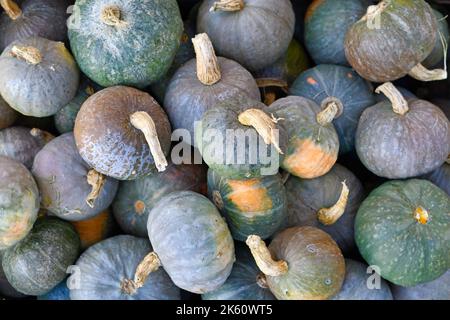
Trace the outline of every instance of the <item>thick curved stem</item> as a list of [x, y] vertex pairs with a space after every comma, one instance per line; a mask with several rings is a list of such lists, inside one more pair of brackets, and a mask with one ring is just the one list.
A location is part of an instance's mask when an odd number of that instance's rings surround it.
[[409, 75], [413, 78], [417, 80], [426, 82], [433, 81], [446, 80], [448, 75], [447, 71], [443, 69], [439, 69], [429, 70], [422, 65], [423, 64], [417, 64], [409, 73]]
[[37, 138], [40, 139], [46, 143], [47, 143], [54, 139], [55, 137], [55, 136], [48, 132], [40, 129], [38, 128], [33, 128], [29, 131], [32, 136]]
[[13, 46], [11, 50], [11, 52], [12, 56], [25, 61], [30, 64], [35, 65], [36, 65], [42, 62], [42, 57], [41, 53], [37, 48], [29, 46]]
[[423, 224], [423, 225], [427, 224], [429, 220], [429, 216], [428, 211], [423, 208], [419, 206], [415, 211], [414, 216], [418, 223]]
[[240, 114], [238, 117], [239, 122], [243, 125], [253, 127], [263, 139], [266, 144], [268, 145], [272, 144], [278, 152], [278, 153], [283, 154], [283, 153], [279, 146], [279, 138], [276, 134], [276, 124], [277, 122], [284, 119], [276, 119], [273, 115], [270, 118], [266, 113], [259, 109], [248, 109]]
[[90, 169], [87, 175], [87, 183], [92, 187], [91, 191], [86, 198], [86, 203], [87, 203], [89, 207], [94, 208], [94, 205], [95, 201], [98, 197], [99, 196], [104, 185], [106, 180], [105, 176], [93, 169]]
[[376, 5], [372, 5], [368, 7], [366, 14], [361, 18], [361, 21], [367, 21], [369, 25], [373, 25], [374, 21], [378, 18], [381, 13], [387, 8], [388, 4], [387, 2], [383, 0]]
[[318, 219], [322, 224], [327, 225], [331, 225], [335, 223], [344, 213], [348, 202], [349, 190], [347, 186], [345, 180], [342, 184], [342, 190], [339, 198], [335, 205], [329, 208], [323, 208], [318, 211]]
[[214, 2], [213, 6], [210, 8], [210, 12], [217, 11], [229, 11], [227, 12], [241, 11], [245, 6], [245, 5], [243, 0], [221, 0]]
[[21, 9], [14, 1], [10, 0], [0, 0], [0, 4], [3, 9], [4, 9], [6, 13], [12, 20], [16, 20], [17, 19], [22, 15], [22, 11]]
[[126, 22], [122, 20], [122, 14], [120, 8], [117, 6], [106, 6], [101, 12], [100, 16], [100, 20], [105, 24], [111, 26], [118, 27], [123, 26], [127, 24]]
[[144, 135], [147, 142], [150, 148], [150, 151], [154, 159], [155, 165], [159, 172], [165, 171], [165, 170], [168, 165], [166, 158], [163, 152], [159, 141], [155, 124], [153, 120], [150, 115], [146, 112], [137, 112], [131, 115], [130, 120], [131, 124], [137, 129], [141, 130]]
[[340, 108], [336, 101], [330, 101], [322, 111], [317, 114], [316, 119], [318, 123], [322, 126], [325, 126], [330, 124], [336, 118], [339, 113]]
[[192, 40], [194, 48], [196, 54], [197, 74], [199, 81], [206, 85], [212, 85], [216, 83], [221, 80], [221, 74], [219, 64], [212, 44], [207, 34], [203, 33], [195, 36]]
[[401, 115], [405, 115], [409, 110], [408, 103], [399, 90], [396, 89], [394, 85], [390, 82], [387, 82], [375, 89], [376, 94], [382, 93], [389, 99], [392, 104], [393, 111], [398, 114]]
[[247, 245], [250, 249], [255, 261], [259, 268], [265, 275], [274, 277], [283, 275], [288, 272], [288, 266], [286, 261], [277, 261], [273, 260], [271, 254], [264, 241], [258, 236], [254, 235], [249, 235], [246, 241]]
[[124, 279], [121, 284], [121, 288], [124, 293], [131, 295], [136, 293], [138, 289], [144, 286], [147, 279], [149, 275], [159, 269], [161, 265], [159, 258], [155, 252], [151, 252], [141, 261], [137, 267], [135, 272], [134, 279]]

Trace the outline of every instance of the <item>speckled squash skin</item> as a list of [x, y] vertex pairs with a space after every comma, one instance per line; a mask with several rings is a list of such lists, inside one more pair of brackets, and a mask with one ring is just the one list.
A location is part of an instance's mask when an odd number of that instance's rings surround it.
[[429, 102], [423, 100], [411, 99], [408, 101], [409, 111], [404, 115], [397, 114], [393, 111], [391, 102], [387, 101], [381, 102], [365, 110], [360, 118], [356, 135], [356, 151], [362, 163], [372, 172], [378, 176], [393, 179], [401, 179], [419, 176], [433, 171], [443, 164], [447, 158], [450, 148], [450, 124], [444, 113], [440, 109]]
[[450, 300], [450, 270], [443, 275], [437, 279], [430, 282], [411, 287], [404, 287], [393, 285], [392, 288], [392, 292], [395, 300]]
[[[80, 281], [79, 288], [70, 289], [70, 296], [71, 300], [180, 300], [180, 291], [173, 283], [165, 271], [161, 267], [156, 271], [151, 273], [145, 282], [144, 286], [138, 289], [135, 294], [128, 294], [123, 291], [121, 286], [123, 280], [128, 279], [133, 280], [138, 265], [148, 253], [152, 252], [152, 248], [148, 240], [135, 237], [128, 235], [120, 235], [105, 240], [94, 245], [84, 252], [75, 264], [80, 270]], [[76, 276], [72, 275], [69, 279], [69, 281]]]
[[354, 150], [355, 141], [355, 135], [358, 121], [362, 113], [366, 108], [375, 104], [375, 99], [372, 86], [351, 69], [346, 67], [334, 65], [319, 65], [304, 72], [298, 77], [289, 90], [290, 94], [307, 98], [313, 100], [320, 106], [330, 99], [336, 98], [342, 105], [342, 111], [341, 115], [334, 119], [333, 123], [338, 133], [340, 145], [340, 155], [345, 154]]
[[[267, 112], [266, 106], [261, 102], [241, 96], [226, 100], [207, 110], [203, 116], [200, 124], [196, 132], [196, 143], [201, 143], [198, 147], [206, 164], [213, 170], [220, 175], [232, 179], [248, 179], [257, 178], [267, 175], [273, 175], [278, 173], [278, 168], [284, 158], [284, 154], [279, 154], [272, 145], [268, 146], [253, 127], [245, 126], [238, 121], [238, 115], [249, 109], [259, 109]], [[275, 125], [278, 130], [279, 144], [280, 148], [284, 153], [287, 149], [287, 133], [282, 120]], [[233, 139], [229, 132], [234, 133], [237, 138], [242, 134], [245, 134], [252, 139], [251, 145], [248, 138], [245, 142], [240, 139]], [[236, 161], [228, 161], [228, 159], [233, 159]]]
[[232, 272], [224, 284], [216, 290], [202, 295], [202, 300], [276, 300], [272, 293], [270, 291], [267, 286], [262, 285], [258, 282], [258, 278], [261, 274], [248, 248], [240, 244], [236, 244], [236, 261], [233, 266]]
[[171, 142], [171, 128], [167, 116], [157, 102], [148, 93], [129, 87], [117, 86], [102, 90], [94, 94], [84, 103], [77, 116], [74, 129], [75, 138], [78, 150], [82, 158], [97, 171], [108, 176], [121, 180], [133, 180], [147, 175], [156, 171], [153, 158], [143, 133], [131, 124], [130, 117], [133, 113], [140, 111], [147, 112], [152, 118], [155, 124], [158, 137], [164, 154], [168, 154]]
[[42, 138], [33, 136], [31, 133], [31, 129], [23, 127], [15, 126], [0, 130], [0, 155], [11, 158], [25, 165], [29, 169], [31, 169], [35, 155], [43, 148], [46, 142]]
[[233, 180], [222, 177], [210, 169], [208, 172], [208, 196], [214, 203], [225, 218], [227, 222], [234, 239], [240, 241], [245, 241], [249, 235], [258, 235], [263, 239], [267, 239], [280, 229], [287, 216], [286, 205], [286, 193], [280, 175], [276, 175], [246, 180]]
[[32, 230], [25, 239], [5, 251], [2, 262], [3, 269], [8, 280], [15, 289], [24, 294], [39, 296], [47, 293], [62, 281], [66, 276], [66, 269], [74, 263], [79, 253], [79, 238], [76, 232], [69, 223], [55, 218], [44, 218], [37, 221]]
[[[374, 20], [380, 19], [369, 24], [366, 15], [348, 30], [345, 41], [345, 54], [351, 66], [364, 78], [373, 82], [386, 82], [396, 80], [406, 75], [418, 64], [425, 60], [433, 49], [436, 40], [438, 24], [429, 4], [422, 0], [389, 0], [382, 2], [388, 4]], [[376, 29], [372, 26], [376, 24]]]
[[86, 199], [92, 190], [92, 186], [87, 181], [87, 175], [91, 167], [85, 163], [78, 153], [75, 144], [73, 133], [66, 133], [56, 138], [47, 144], [36, 156], [33, 165], [32, 172], [37, 182], [41, 195], [41, 206], [63, 220], [74, 221], [85, 220], [93, 217], [107, 208], [112, 203], [118, 187], [118, 181], [111, 178], [107, 177], [101, 190], [98, 196], [95, 200], [92, 208], [87, 204]]
[[[107, 0], [77, 0], [72, 14], [68, 22], [68, 34], [73, 53], [82, 71], [95, 82], [105, 87], [117, 85], [126, 85], [138, 87], [145, 87], [158, 80], [168, 71], [178, 48], [183, 29], [183, 25], [176, 0], [132, 1], [121, 0], [117, 1]], [[111, 25], [104, 22], [101, 17], [104, 8], [114, 6], [120, 11], [120, 25]]]
[[37, 300], [70, 300], [70, 292], [68, 288], [66, 283], [66, 279], [61, 282], [49, 292], [46, 294], [37, 297]]
[[347, 66], [348, 64], [345, 54], [344, 41], [345, 43], [345, 36], [349, 28], [361, 18], [365, 14], [368, 4], [368, 0], [346, 0], [342, 1], [328, 0], [314, 0], [308, 8], [305, 18], [305, 46], [316, 64], [334, 64]]
[[439, 63], [443, 63], [444, 56], [443, 41], [448, 44], [450, 37], [450, 32], [446, 17], [440, 12], [432, 8], [433, 13], [436, 18], [438, 22], [438, 30], [435, 45], [432, 51], [428, 56], [422, 63], [425, 67], [430, 68], [436, 67]]
[[4, 250], [12, 246], [21, 240], [28, 234], [37, 218], [37, 214], [39, 210], [39, 191], [35, 182], [30, 172], [23, 165], [16, 161], [6, 157], [0, 156], [0, 181], [2, 181], [0, 188], [0, 250]]
[[12, 19], [4, 12], [0, 14], [0, 35], [0, 52], [4, 50], [8, 45], [16, 40], [23, 39], [34, 36], [39, 36], [50, 40], [59, 41], [64, 41], [67, 37], [67, 29], [66, 24], [67, 16], [67, 10], [72, 1], [69, 0], [13, 0], [20, 8], [22, 12], [21, 16], [15, 20]]
[[176, 165], [171, 162], [164, 172], [156, 173], [143, 178], [132, 181], [124, 181], [120, 183], [119, 190], [113, 204], [113, 208], [114, 216], [121, 228], [125, 233], [141, 237], [148, 237], [147, 222], [149, 213], [158, 201], [171, 192], [189, 190], [200, 193], [206, 194], [206, 168], [201, 165], [196, 165], [186, 164]]
[[22, 298], [27, 296], [25, 295], [24, 295], [16, 290], [9, 284], [8, 280], [7, 280], [2, 267], [2, 253], [0, 250], [0, 297], [3, 298]]
[[179, 287], [190, 292], [202, 294], [218, 289], [226, 280], [230, 274], [235, 258], [234, 243], [227, 225], [214, 205], [205, 197], [191, 191], [172, 192], [159, 201], [150, 212], [147, 227], [150, 241], [162, 264], [174, 283]]
[[[310, 226], [319, 228], [328, 233], [337, 243], [344, 254], [350, 254], [355, 247], [354, 234], [354, 223], [357, 211], [365, 196], [365, 194], [362, 184], [359, 180], [353, 173], [343, 166], [339, 164], [335, 164], [331, 171], [325, 175], [311, 180], [302, 179], [292, 176], [287, 180], [285, 184], [287, 196], [287, 207], [288, 215], [287, 224], [289, 227], [296, 226]], [[349, 194], [347, 203], [344, 214], [333, 224], [328, 226], [321, 223], [318, 219], [318, 213], [320, 209], [332, 207], [339, 200], [344, 180], [349, 189]]]
[[295, 24], [295, 16], [290, 0], [244, 0], [244, 7], [241, 11], [231, 12], [216, 11], [210, 12], [211, 8], [216, 0], [205, 0], [200, 7], [197, 20], [197, 31], [207, 33], [211, 39], [219, 55], [235, 60], [248, 69], [254, 71], [264, 68], [272, 64], [284, 54], [293, 37]]
[[288, 272], [283, 275], [275, 277], [271, 276], [266, 276], [269, 287], [271, 291], [278, 300], [324, 300], [329, 298], [339, 292], [345, 277], [345, 262], [341, 252], [336, 244], [328, 234], [314, 227], [293, 227], [285, 230], [275, 236], [269, 247], [273, 259], [286, 261], [288, 265]]
[[394, 300], [389, 286], [387, 282], [381, 279], [379, 288], [369, 289], [367, 284], [375, 284], [369, 278], [374, 275], [374, 271], [370, 270], [368, 271], [368, 266], [360, 262], [349, 259], [345, 259], [346, 273], [344, 282], [340, 292], [331, 299], [334, 300]]
[[[450, 249], [448, 238], [450, 223], [450, 197], [429, 181], [413, 179], [404, 181], [391, 181], [386, 183], [374, 190], [359, 208], [355, 223], [355, 239], [360, 252], [369, 265], [377, 265], [383, 278], [395, 284], [403, 286], [412, 286], [434, 280], [443, 274], [449, 268], [450, 262], [448, 253]], [[429, 216], [428, 221], [424, 224], [416, 220], [415, 213], [419, 206], [427, 211]]]
[[2, 97], [0, 95], [0, 129], [3, 129], [8, 127], [12, 125], [16, 120], [18, 115], [16, 111], [14, 109], [10, 108], [8, 104], [4, 101]]

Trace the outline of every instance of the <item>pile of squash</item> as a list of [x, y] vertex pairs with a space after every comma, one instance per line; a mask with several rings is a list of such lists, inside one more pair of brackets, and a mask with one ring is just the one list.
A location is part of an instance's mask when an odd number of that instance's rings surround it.
[[407, 0], [177, 0], [0, 0], [0, 296], [4, 298], [58, 300], [161, 300], [165, 299], [246, 300], [343, 300], [450, 299], [450, 83], [447, 79], [447, 52], [450, 36], [447, 18], [450, 8], [441, 1]]

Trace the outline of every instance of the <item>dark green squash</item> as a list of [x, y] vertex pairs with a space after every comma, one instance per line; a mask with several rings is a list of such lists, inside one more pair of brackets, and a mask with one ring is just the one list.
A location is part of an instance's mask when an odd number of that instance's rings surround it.
[[240, 244], [236, 244], [236, 261], [233, 266], [232, 272], [224, 284], [216, 290], [202, 295], [202, 300], [275, 300], [275, 298], [268, 288], [265, 277], [259, 270], [248, 248]]
[[428, 56], [422, 63], [425, 67], [430, 68], [434, 67], [440, 63], [443, 63], [444, 57], [446, 57], [448, 50], [444, 49], [444, 46], [448, 46], [448, 43], [450, 39], [450, 32], [449, 27], [447, 21], [447, 17], [440, 12], [432, 8], [433, 13], [438, 21], [438, 35], [436, 36], [436, 40], [435, 45], [432, 51]]
[[197, 55], [196, 59], [191, 60], [181, 67], [175, 74], [171, 80], [168, 87], [164, 102], [164, 107], [167, 112], [174, 129], [184, 129], [189, 130], [191, 140], [194, 136], [195, 122], [200, 120], [205, 112], [219, 103], [239, 95], [247, 96], [252, 99], [256, 100], [260, 100], [260, 94], [256, 82], [250, 73], [240, 65], [234, 61], [220, 57], [216, 57], [211, 43], [207, 34], [199, 34], [193, 40], [195, 50]]
[[395, 300], [450, 300], [450, 270], [443, 275], [437, 279], [427, 283], [421, 284], [411, 287], [404, 287], [393, 285], [392, 288], [392, 292]]
[[15, 41], [4, 50], [0, 57], [0, 93], [4, 99], [12, 108], [25, 115], [36, 117], [44, 117], [53, 115], [71, 100], [75, 96], [79, 83], [79, 70], [71, 55], [62, 42], [56, 42], [38, 37], [34, 37]]
[[268, 287], [278, 300], [326, 300], [340, 291], [345, 275], [345, 262], [341, 252], [336, 244], [328, 234], [314, 227], [293, 227], [285, 230], [275, 236], [269, 247], [257, 236], [249, 236], [246, 242], [250, 249], [260, 270], [265, 274]]
[[285, 184], [287, 196], [288, 226], [311, 226], [319, 228], [328, 233], [337, 243], [344, 254], [350, 254], [355, 247], [354, 236], [354, 222], [357, 211], [365, 195], [363, 187], [361, 183], [356, 176], [342, 165], [336, 164], [328, 173], [321, 177], [309, 180], [299, 178], [292, 176], [287, 180]]
[[67, 222], [54, 218], [44, 218], [37, 221], [32, 230], [25, 239], [5, 251], [2, 262], [3, 269], [10, 284], [17, 290], [22, 293], [35, 296], [46, 294], [62, 281], [66, 276], [67, 268], [73, 264], [78, 257], [80, 244], [78, 235], [71, 225]]
[[245, 241], [249, 235], [255, 234], [264, 239], [268, 238], [278, 231], [284, 222], [287, 216], [286, 205], [286, 193], [280, 175], [266, 176], [259, 178], [244, 180], [233, 180], [222, 177], [210, 169], [208, 172], [208, 196], [218, 208], [228, 223], [231, 232], [234, 239], [241, 241]]
[[24, 295], [16, 290], [9, 284], [8, 280], [7, 280], [2, 267], [2, 251], [0, 251], [0, 300], [3, 298], [22, 298], [27, 296], [25, 295]]
[[197, 21], [197, 31], [208, 33], [219, 55], [235, 60], [248, 69], [254, 71], [264, 68], [272, 64], [284, 54], [293, 37], [295, 24], [295, 16], [290, 0], [204, 0], [199, 10]]
[[234, 243], [227, 225], [214, 205], [205, 197], [191, 191], [172, 192], [159, 201], [150, 212], [147, 227], [150, 240], [160, 263], [164, 268], [174, 283], [179, 287], [190, 292], [203, 294], [217, 289], [225, 282], [231, 272], [232, 266], [235, 260]]
[[126, 233], [141, 237], [147, 237], [147, 222], [149, 213], [157, 202], [162, 198], [171, 192], [189, 190], [200, 193], [206, 194], [206, 170], [202, 165], [187, 164], [175, 165], [171, 161], [165, 172], [157, 173], [132, 181], [125, 181], [121, 182], [118, 192], [113, 204], [113, 210], [114, 216], [121, 228]]
[[39, 209], [39, 190], [31, 174], [25, 166], [14, 160], [6, 157], [0, 156], [0, 179], [1, 183], [0, 188], [0, 250], [4, 250], [14, 245], [25, 237], [30, 231], [33, 225], [36, 220]]
[[61, 282], [55, 287], [52, 290], [45, 294], [37, 297], [37, 300], [70, 300], [70, 292], [67, 286], [66, 279], [65, 279]]
[[77, 116], [74, 129], [74, 133], [77, 147], [81, 156], [89, 165], [102, 174], [121, 180], [130, 180], [142, 177], [154, 172], [156, 167], [159, 171], [163, 171], [167, 165], [165, 157], [169, 152], [171, 141], [171, 128], [168, 118], [160, 106], [149, 94], [130, 87], [118, 86], [101, 90], [93, 95], [84, 103]]
[[169, 69], [178, 48], [183, 29], [183, 25], [176, 0], [135, 1], [91, 0], [77, 0], [68, 23], [68, 34], [73, 53], [82, 71], [95, 82], [105, 87], [117, 85], [126, 85], [140, 87], [144, 87], [161, 79]]
[[427, 101], [415, 99], [405, 100], [399, 91], [390, 82], [379, 87], [376, 91], [384, 93], [390, 101], [381, 102], [365, 110], [360, 118], [356, 135], [356, 151], [361, 161], [370, 171], [379, 176], [394, 179], [403, 179], [426, 174], [436, 169], [444, 163], [449, 153], [450, 147], [450, 124], [444, 113], [437, 107]]
[[13, 109], [5, 102], [1, 96], [0, 97], [0, 129], [3, 129], [8, 127], [12, 125], [16, 120], [18, 116], [17, 112]]
[[127, 235], [119, 235], [100, 242], [91, 247], [83, 253], [76, 263], [76, 267], [80, 270], [69, 278], [69, 283], [78, 281], [78, 286], [70, 287], [70, 300], [180, 300], [180, 290], [176, 287], [162, 268], [155, 270], [150, 269], [152, 255], [147, 255], [153, 250], [148, 240]]
[[450, 220], [450, 198], [446, 193], [427, 180], [414, 180], [392, 181], [386, 183], [374, 190], [359, 208], [355, 223], [355, 239], [360, 252], [369, 265], [375, 265], [379, 267], [381, 276], [392, 283], [403, 286], [412, 286], [431, 281], [439, 277], [450, 268], [450, 244], [449, 240]]
[[290, 94], [307, 98], [316, 102], [322, 109], [326, 109], [329, 104], [336, 103], [340, 108], [340, 114], [334, 119], [333, 123], [337, 131], [339, 137], [340, 147], [339, 151], [341, 155], [348, 153], [354, 150], [355, 142], [355, 135], [358, 121], [362, 113], [366, 108], [375, 104], [375, 99], [372, 86], [351, 69], [346, 67], [333, 65], [319, 65], [304, 72], [299, 76], [289, 90]]
[[315, 178], [326, 174], [333, 166], [337, 160], [339, 149], [339, 142], [337, 133], [331, 121], [339, 114], [340, 110], [337, 104], [332, 104], [322, 111], [318, 105], [313, 101], [301, 97], [289, 96], [289, 97], [277, 100], [266, 111], [271, 113], [277, 118], [284, 119], [280, 122], [286, 127], [289, 137], [289, 141], [284, 160], [281, 165], [283, 169], [296, 176], [307, 179]]

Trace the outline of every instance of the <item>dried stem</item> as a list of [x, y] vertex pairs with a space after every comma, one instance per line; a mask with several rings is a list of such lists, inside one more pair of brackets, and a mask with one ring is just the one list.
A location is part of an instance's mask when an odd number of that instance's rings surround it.
[[283, 275], [288, 272], [288, 266], [286, 261], [276, 261], [272, 258], [271, 254], [264, 241], [258, 236], [254, 235], [251, 235], [247, 238], [246, 243], [250, 249], [253, 256], [260, 270], [266, 275], [275, 277]]
[[390, 100], [394, 112], [400, 115], [405, 115], [409, 110], [408, 103], [399, 90], [396, 89], [394, 85], [390, 82], [387, 82], [380, 86], [374, 91], [377, 93], [382, 93]]
[[194, 47], [196, 55], [197, 71], [197, 76], [200, 82], [206, 85], [212, 85], [216, 83], [221, 80], [221, 74], [218, 60], [216, 55], [212, 44], [207, 34], [203, 33], [195, 36], [192, 40]]
[[322, 224], [327, 225], [331, 225], [335, 223], [344, 213], [348, 202], [349, 190], [345, 180], [342, 184], [342, 190], [339, 198], [336, 204], [329, 208], [323, 208], [319, 210], [318, 215], [318, 219]]

